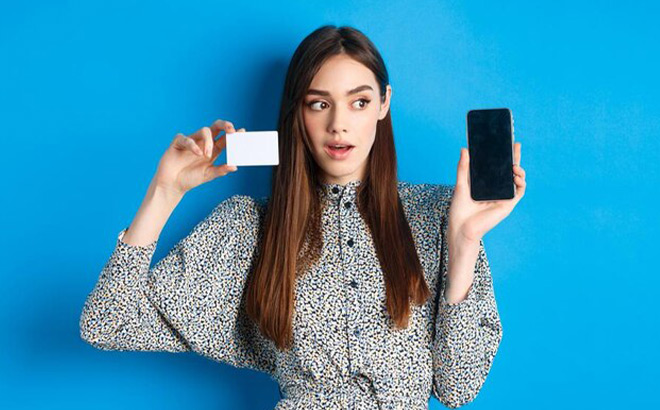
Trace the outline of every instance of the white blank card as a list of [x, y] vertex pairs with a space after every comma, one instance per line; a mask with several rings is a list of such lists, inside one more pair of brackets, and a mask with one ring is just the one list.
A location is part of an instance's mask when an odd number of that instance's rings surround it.
[[252, 131], [250, 132], [235, 132], [226, 134], [227, 164], [230, 165], [242, 166], [263, 165], [279, 165], [278, 136], [278, 131]]

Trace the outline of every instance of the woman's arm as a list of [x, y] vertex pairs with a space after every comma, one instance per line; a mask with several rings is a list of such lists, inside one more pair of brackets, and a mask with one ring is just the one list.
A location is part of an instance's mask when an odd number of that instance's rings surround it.
[[466, 299], [469, 291], [474, 281], [474, 270], [479, 257], [480, 249], [484, 244], [481, 242], [475, 244], [471, 244], [473, 243], [450, 246], [448, 268], [443, 287], [444, 291], [443, 295], [448, 304], [456, 304]]
[[157, 241], [161, 232], [170, 216], [183, 197], [184, 195], [173, 190], [157, 185], [155, 179], [151, 181], [144, 199], [135, 217], [123, 236], [122, 241], [126, 244], [133, 246], [138, 246], [147, 247]]
[[[86, 299], [79, 322], [81, 338], [94, 347], [105, 350], [159, 351], [179, 352], [190, 350], [185, 340], [161, 314], [146, 296], [144, 289], [145, 281], [153, 254], [156, 248], [156, 241], [144, 246], [126, 244], [121, 240], [127, 230], [123, 229], [118, 235], [113, 252], [103, 268], [95, 287]], [[170, 264], [164, 261], [160, 263]]]
[[[175, 352], [190, 350], [184, 340], [158, 312], [143, 294], [142, 283], [149, 269], [152, 257], [156, 248], [158, 238], [169, 217], [182, 198], [182, 195], [173, 195], [171, 191], [158, 187], [153, 178], [138, 211], [130, 226], [120, 232], [115, 243], [115, 248], [102, 270], [94, 289], [87, 297], [80, 320], [80, 330], [82, 339], [98, 348], [106, 350], [158, 350]], [[170, 260], [160, 263], [169, 265], [174, 256], [169, 256]]]
[[120, 232], [114, 251], [105, 265], [95, 287], [87, 298], [80, 319], [81, 338], [96, 347], [105, 350], [169, 351], [174, 352], [192, 350], [207, 357], [239, 367], [251, 367], [258, 370], [271, 371], [272, 361], [265, 349], [258, 343], [256, 330], [239, 307], [254, 248], [257, 242], [259, 218], [252, 197], [235, 195], [222, 202], [184, 238], [177, 243], [153, 269], [148, 269], [158, 241], [143, 245], [131, 245], [122, 241], [126, 230]]
[[[441, 234], [439, 254], [441, 279], [438, 311], [436, 319], [436, 329], [433, 350], [434, 378], [433, 383], [433, 394], [447, 407], [456, 408], [473, 400], [480, 390], [490, 370], [502, 337], [502, 328], [494, 294], [491, 272], [484, 246], [481, 239], [477, 251], [476, 263], [472, 265], [474, 273], [471, 281], [467, 279], [456, 279], [464, 282], [460, 285], [454, 285], [461, 289], [455, 293], [461, 294], [467, 283], [471, 282], [465, 297], [451, 295], [447, 288], [450, 263], [449, 247], [447, 241], [447, 207], [442, 210]], [[463, 265], [471, 260], [473, 256], [464, 256], [465, 262], [455, 262], [456, 271]], [[445, 295], [459, 299], [459, 303], [449, 303]], [[469, 275], [457, 276], [457, 278], [469, 277]], [[464, 251], [469, 255], [471, 251]]]

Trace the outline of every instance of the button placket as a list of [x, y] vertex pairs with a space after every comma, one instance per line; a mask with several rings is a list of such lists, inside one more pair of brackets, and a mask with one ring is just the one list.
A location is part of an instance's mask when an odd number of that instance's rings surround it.
[[[353, 192], [351, 189], [346, 195], [346, 190], [340, 201], [343, 205], [343, 209], [339, 209], [340, 215], [343, 215], [342, 220], [347, 232], [345, 243], [347, 247], [345, 255], [347, 255], [345, 260], [348, 262], [355, 262], [355, 238], [356, 232], [354, 232], [357, 226], [358, 221], [355, 221], [355, 214], [356, 210], [353, 209]], [[356, 278], [352, 277], [355, 273], [354, 271], [349, 269], [348, 272], [352, 275], [345, 278], [346, 283], [350, 288], [357, 289], [358, 285]], [[353, 295], [356, 304], [358, 301], [355, 292]]]
[[341, 274], [340, 280], [344, 288], [344, 302], [342, 308], [344, 315], [347, 335], [348, 365], [346, 370], [348, 373], [358, 371], [363, 368], [363, 357], [362, 349], [364, 329], [361, 328], [361, 315], [363, 308], [360, 302], [360, 286], [358, 280], [355, 276], [358, 260], [358, 234], [362, 226], [362, 222], [356, 205], [356, 188], [360, 181], [352, 181], [345, 185], [333, 184], [325, 184], [321, 192], [325, 200], [325, 205], [330, 207], [333, 221], [327, 221], [336, 224], [338, 237], [336, 238], [338, 246], [338, 263]]
[[356, 270], [354, 266], [357, 262], [357, 233], [361, 221], [357, 219], [358, 213], [354, 203], [355, 197], [353, 187], [347, 187], [341, 194], [336, 204], [341, 223], [340, 230], [340, 234], [342, 238], [342, 261], [345, 267], [344, 270], [345, 274], [344, 281], [347, 291], [347, 299], [349, 343], [350, 368], [352, 372], [358, 372], [363, 368], [362, 337], [363, 330], [360, 322], [362, 307], [360, 300], [361, 295], [358, 291], [359, 286], [356, 276]]

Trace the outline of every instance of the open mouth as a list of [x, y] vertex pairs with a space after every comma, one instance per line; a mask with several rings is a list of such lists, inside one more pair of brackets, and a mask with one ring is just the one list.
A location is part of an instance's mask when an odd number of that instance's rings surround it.
[[352, 148], [354, 147], [351, 145], [328, 145], [329, 149], [336, 152], [346, 152]]
[[349, 145], [344, 145], [334, 144], [332, 145], [325, 145], [325, 150], [328, 155], [332, 158], [337, 160], [346, 158], [355, 146]]

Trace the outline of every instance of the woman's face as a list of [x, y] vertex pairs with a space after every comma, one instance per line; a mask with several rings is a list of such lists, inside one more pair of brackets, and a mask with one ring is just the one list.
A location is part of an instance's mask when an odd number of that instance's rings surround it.
[[[321, 170], [321, 181], [342, 184], [358, 179], [363, 180], [369, 154], [375, 138], [377, 122], [385, 117], [389, 108], [392, 89], [387, 85], [385, 102], [381, 103], [378, 83], [372, 71], [346, 54], [332, 56], [323, 65], [315, 76], [305, 97], [303, 107], [303, 114], [306, 131], [311, 141], [313, 157]], [[337, 147], [342, 144], [345, 148]]]

